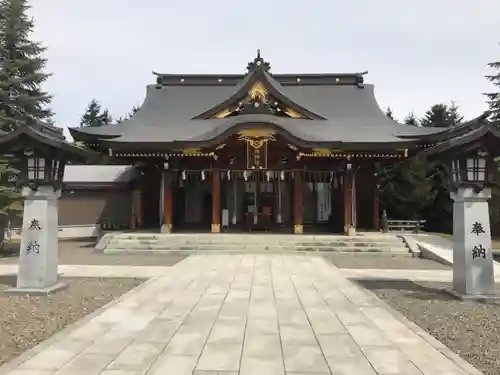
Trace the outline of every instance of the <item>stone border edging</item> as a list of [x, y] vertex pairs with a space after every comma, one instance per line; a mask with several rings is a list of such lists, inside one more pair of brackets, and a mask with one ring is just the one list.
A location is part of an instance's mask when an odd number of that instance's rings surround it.
[[80, 328], [99, 315], [105, 310], [121, 302], [132, 295], [141, 291], [142, 289], [151, 284], [164, 275], [160, 275], [145, 280], [144, 282], [94, 311], [86, 315], [77, 321], [69, 325], [58, 331], [48, 338], [44, 340], [35, 346], [25, 351], [21, 354], [10, 361], [0, 366], [0, 375], [4, 375], [18, 367], [25, 362], [49, 347], [64, 337], [67, 336], [75, 330]]
[[[471, 364], [454, 352], [449, 348], [415, 323], [409, 319], [405, 317], [402, 313], [395, 309], [369, 289], [368, 289], [358, 284], [357, 285], [362, 287], [366, 292], [380, 300], [381, 304], [395, 319], [404, 324], [428, 344], [439, 352], [468, 374], [471, 375], [484, 375], [483, 373]], [[349, 279], [354, 281], [356, 279]]]
[[112, 238], [113, 237], [114, 237], [116, 233], [106, 233], [101, 237], [99, 241], [94, 248], [94, 251], [103, 253], [108, 244]]

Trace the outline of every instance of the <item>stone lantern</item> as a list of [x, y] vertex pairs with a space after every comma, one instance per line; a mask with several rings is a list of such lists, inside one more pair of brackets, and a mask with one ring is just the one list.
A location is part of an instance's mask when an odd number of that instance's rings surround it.
[[66, 142], [62, 133], [51, 127], [43, 125], [34, 126], [24, 126], [13, 132], [0, 136], [0, 146], [3, 153], [11, 155], [18, 173], [16, 183], [25, 199], [21, 233], [21, 242], [19, 258], [19, 268], [16, 287], [7, 291], [13, 293], [23, 293], [48, 294], [65, 286], [58, 279], [58, 200], [61, 194], [65, 165], [70, 160], [85, 160], [89, 155], [88, 151]]
[[453, 202], [453, 287], [450, 292], [456, 296], [465, 299], [483, 299], [498, 298], [495, 292], [494, 269], [490, 223], [489, 206], [495, 166], [494, 157], [500, 155], [500, 132], [495, 125], [487, 120], [489, 113], [485, 114], [473, 121], [450, 130], [447, 138], [420, 153], [420, 156], [437, 158], [448, 162], [450, 179], [450, 196]]

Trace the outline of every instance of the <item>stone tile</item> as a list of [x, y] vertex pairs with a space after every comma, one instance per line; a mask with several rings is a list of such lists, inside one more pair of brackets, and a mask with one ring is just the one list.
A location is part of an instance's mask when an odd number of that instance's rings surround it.
[[166, 345], [165, 343], [156, 343], [135, 341], [124, 349], [118, 356], [118, 357], [109, 364], [107, 368], [110, 369], [136, 370], [143, 369], [147, 369], [158, 357]]
[[8, 375], [52, 375], [54, 372], [54, 370], [43, 370], [25, 369], [16, 369], [9, 372], [8, 371]]
[[318, 312], [308, 313], [308, 317], [313, 330], [316, 335], [331, 334], [340, 334], [347, 333], [345, 327], [338, 318], [333, 312], [329, 311], [330, 312]]
[[421, 375], [421, 372], [404, 356], [402, 352], [395, 348], [391, 347], [363, 347], [362, 351], [376, 371], [380, 374], [388, 375], [393, 374], [400, 375], [398, 374], [413, 375]]
[[146, 374], [146, 370], [104, 370], [98, 375], [144, 375]]
[[285, 375], [283, 359], [282, 359], [281, 355], [278, 357], [253, 357], [244, 355], [241, 362], [240, 375]]
[[309, 325], [305, 326], [280, 325], [280, 334], [283, 344], [292, 344], [317, 345], [317, 341], [312, 329]]
[[207, 343], [217, 343], [221, 344], [226, 343], [234, 343], [241, 344], [243, 341], [245, 330], [245, 326], [240, 323], [242, 322], [236, 321], [236, 323], [226, 323], [220, 322], [215, 324], [212, 330], [208, 339]]
[[70, 339], [81, 340], [95, 341], [111, 329], [112, 325], [108, 323], [89, 323], [82, 326], [71, 332], [68, 336]]
[[249, 318], [246, 325], [246, 330], [247, 334], [252, 333], [259, 333], [264, 335], [267, 334], [278, 334], [279, 331], [278, 326], [278, 321], [274, 318]]
[[391, 346], [391, 344], [387, 338], [374, 326], [354, 325], [350, 325], [345, 327], [349, 333], [353, 338], [356, 343], [361, 347], [368, 346]]
[[287, 345], [283, 344], [283, 353], [286, 372], [305, 372], [328, 373], [329, 371], [326, 361], [318, 345]]
[[239, 369], [241, 356], [242, 346], [241, 344], [207, 344], [202, 353], [195, 370], [216, 371], [238, 371]]
[[339, 311], [335, 311], [336, 316], [338, 317], [342, 324], [346, 326], [351, 325], [363, 325], [368, 326], [373, 325], [368, 319], [358, 308], [355, 308], [350, 311], [345, 310]]
[[54, 375], [97, 375], [114, 359], [114, 355], [102, 354], [79, 354], [79, 355], [55, 372]]
[[246, 334], [243, 346], [243, 357], [266, 358], [282, 358], [282, 352], [280, 338], [278, 334], [262, 334], [258, 333], [256, 334]]
[[23, 363], [19, 368], [24, 370], [28, 369], [47, 370], [56, 370], [58, 369], [67, 363], [78, 354], [91, 344], [92, 342], [67, 339], [65, 340], [54, 344]]
[[253, 318], [272, 318], [277, 319], [277, 312], [276, 308], [274, 304], [260, 304], [252, 305], [252, 303], [249, 307], [248, 312], [248, 317]]
[[155, 363], [151, 367], [147, 372], [147, 375], [164, 375], [168, 374], [177, 375], [192, 375], [194, 369], [198, 360], [199, 356], [172, 355], [161, 355]]
[[318, 340], [322, 351], [325, 357], [338, 358], [336, 359], [352, 358], [359, 357], [363, 355], [359, 347], [352, 338], [349, 334], [336, 334], [334, 335], [317, 335]]
[[107, 334], [93, 343], [82, 352], [85, 354], [113, 354], [117, 355], [128, 345], [133, 341], [133, 337], [126, 335], [121, 336], [115, 335], [111, 335]]
[[303, 309], [288, 310], [286, 309], [280, 309], [278, 313], [278, 319], [279, 325], [288, 325], [301, 326], [310, 327], [309, 321]]
[[209, 371], [199, 370], [195, 370], [193, 373], [193, 375], [239, 375], [238, 372], [239, 371]]
[[342, 359], [337, 357], [327, 357], [327, 361], [331, 371], [331, 375], [386, 375], [384, 374], [378, 374], [373, 368], [365, 357], [363, 355], [355, 357]]
[[199, 355], [202, 351], [204, 346], [207, 338], [207, 333], [192, 332], [194, 333], [181, 333], [177, 332], [174, 336], [165, 349], [165, 353], [171, 355], [186, 355], [184, 356]]
[[137, 336], [139, 340], [150, 342], [168, 343], [172, 338], [175, 333], [180, 326], [182, 322], [180, 321], [154, 320], [148, 325], [144, 331], [143, 331]]

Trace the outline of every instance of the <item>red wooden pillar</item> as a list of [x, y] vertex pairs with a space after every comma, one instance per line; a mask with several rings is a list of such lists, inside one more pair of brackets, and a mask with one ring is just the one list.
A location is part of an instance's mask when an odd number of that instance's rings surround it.
[[351, 168], [347, 168], [344, 172], [343, 181], [343, 189], [344, 211], [344, 233], [347, 234], [349, 233], [349, 228], [353, 228], [353, 171]]
[[221, 194], [220, 173], [217, 169], [212, 172], [212, 216], [211, 233], [220, 233], [221, 229]]
[[294, 175], [294, 190], [293, 188], [294, 194], [294, 223], [293, 234], [303, 234], [303, 213], [302, 200], [303, 196], [302, 181], [301, 171], [296, 171]]
[[173, 204], [172, 180], [169, 172], [165, 171], [163, 177], [164, 181], [163, 188], [163, 205], [164, 203], [163, 212], [163, 224], [161, 229], [162, 233], [172, 233]]
[[131, 230], [135, 230], [141, 227], [141, 190], [139, 189], [134, 189], [131, 193], [131, 198], [132, 202], [131, 207], [131, 215], [130, 226]]

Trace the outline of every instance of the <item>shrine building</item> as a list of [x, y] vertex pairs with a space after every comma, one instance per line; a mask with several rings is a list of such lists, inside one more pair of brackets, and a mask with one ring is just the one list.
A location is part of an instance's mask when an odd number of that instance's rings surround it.
[[[108, 163], [125, 165], [94, 168], [120, 169], [127, 177], [125, 182], [99, 186], [97, 182], [73, 191], [74, 197], [83, 196], [80, 191], [100, 191], [101, 197], [107, 190], [120, 197], [114, 204], [113, 218], [131, 230], [156, 229], [165, 232], [203, 231], [220, 232], [259, 231], [299, 233], [315, 232], [346, 233], [352, 230], [380, 230], [380, 213], [376, 163], [391, 163], [405, 159], [432, 145], [446, 134], [446, 129], [424, 128], [399, 123], [387, 117], [376, 102], [373, 85], [364, 82], [365, 73], [291, 74], [272, 73], [270, 65], [259, 54], [249, 63], [245, 74], [156, 74], [156, 83], [148, 86], [144, 102], [136, 114], [120, 123], [96, 127], [70, 128], [71, 134], [80, 147], [86, 147], [106, 155]], [[75, 206], [68, 205], [60, 215], [76, 215]], [[73, 168], [92, 170], [92, 166], [68, 166], [68, 173]]]

